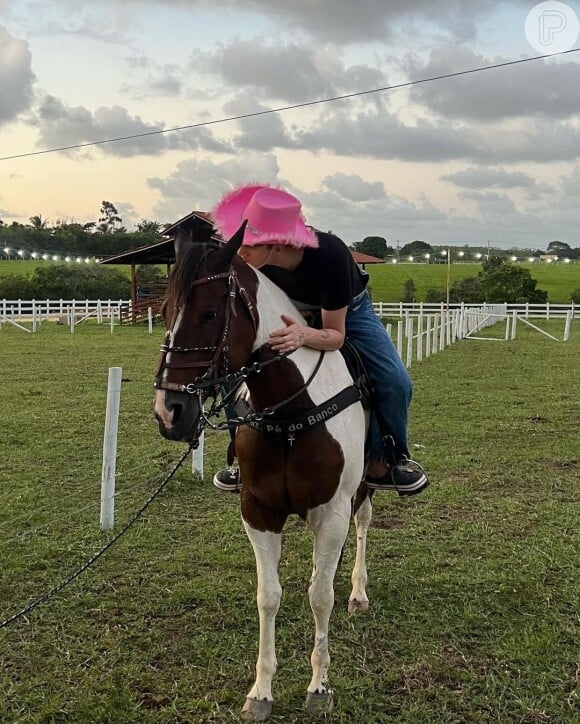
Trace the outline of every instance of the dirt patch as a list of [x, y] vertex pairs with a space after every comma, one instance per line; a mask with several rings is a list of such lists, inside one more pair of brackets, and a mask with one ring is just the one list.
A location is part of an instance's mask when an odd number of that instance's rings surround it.
[[372, 527], [383, 529], [394, 529], [403, 528], [405, 525], [404, 521], [399, 518], [394, 517], [385, 515], [378, 515], [373, 517], [371, 524]]

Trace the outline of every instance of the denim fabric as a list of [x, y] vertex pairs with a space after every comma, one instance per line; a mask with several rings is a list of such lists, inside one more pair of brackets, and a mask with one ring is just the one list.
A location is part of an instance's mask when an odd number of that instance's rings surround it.
[[[401, 457], [409, 455], [407, 431], [408, 419], [408, 409], [412, 396], [412, 383], [393, 343], [375, 312], [367, 292], [355, 298], [349, 307], [346, 317], [346, 336], [359, 352], [374, 389], [375, 398], [374, 405], [376, 412], [372, 417], [370, 433], [370, 454], [372, 459], [394, 464], [400, 461]], [[384, 443], [384, 435], [392, 436], [394, 445], [390, 446]]]

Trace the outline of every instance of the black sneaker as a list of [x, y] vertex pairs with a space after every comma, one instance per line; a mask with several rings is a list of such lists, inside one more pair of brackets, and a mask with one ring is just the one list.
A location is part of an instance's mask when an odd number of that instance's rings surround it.
[[408, 496], [418, 494], [428, 487], [429, 480], [423, 468], [416, 462], [412, 460], [404, 460], [399, 465], [393, 466], [384, 476], [377, 478], [366, 476], [366, 485], [373, 490], [392, 490], [397, 492], [401, 496]]
[[241, 489], [241, 481], [239, 469], [237, 466], [233, 465], [219, 471], [214, 475], [213, 482], [214, 486], [224, 492], [238, 493]]

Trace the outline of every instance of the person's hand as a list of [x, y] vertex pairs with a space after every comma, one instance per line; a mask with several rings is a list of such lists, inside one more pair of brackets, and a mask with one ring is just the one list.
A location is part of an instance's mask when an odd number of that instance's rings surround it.
[[299, 323], [291, 317], [287, 315], [282, 315], [281, 318], [285, 325], [283, 328], [276, 330], [271, 333], [269, 338], [271, 348], [276, 351], [282, 353], [291, 352], [304, 345], [307, 327]]

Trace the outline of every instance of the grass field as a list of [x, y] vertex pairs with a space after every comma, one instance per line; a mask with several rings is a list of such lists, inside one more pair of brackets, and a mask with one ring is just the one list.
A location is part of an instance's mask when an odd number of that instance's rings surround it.
[[[371, 277], [370, 282], [374, 301], [395, 302], [400, 300], [403, 293], [403, 284], [411, 277], [416, 286], [417, 301], [424, 301], [426, 291], [430, 288], [446, 289], [447, 265], [409, 264], [368, 265], [367, 270]], [[562, 264], [522, 265], [531, 270], [533, 278], [538, 280], [538, 287], [547, 291], [549, 302], [557, 304], [570, 304], [572, 290], [580, 288], [580, 263], [566, 265]], [[36, 266], [54, 262], [35, 262], [19, 260], [7, 261], [0, 261], [0, 277], [9, 274], [31, 274]], [[452, 283], [467, 276], [476, 276], [481, 269], [481, 264], [452, 264], [450, 277]], [[117, 269], [129, 274], [129, 266], [113, 266]]]
[[[354, 550], [352, 533], [336, 583], [336, 605], [331, 621], [331, 679], [337, 708], [329, 720], [343, 723], [579, 722], [580, 476], [580, 375], [580, 322], [575, 321], [568, 343], [556, 343], [523, 326], [514, 342], [463, 341], [411, 368], [416, 392], [412, 410], [411, 438], [434, 483], [424, 495], [406, 500], [378, 493], [369, 538], [369, 614], [353, 617], [346, 612]], [[208, 481], [194, 480], [187, 465], [135, 526], [89, 571], [30, 616], [0, 631], [0, 721], [8, 722], [129, 724], [183, 722], [234, 722], [253, 679], [257, 642], [254, 560], [239, 519], [238, 498], [218, 493]], [[102, 435], [108, 367], [120, 365], [124, 369], [118, 456], [117, 528], [131, 516], [184, 448], [160, 439], [151, 415], [152, 377], [161, 330], [150, 337], [143, 328], [79, 327], [74, 334], [46, 322], [35, 336], [4, 326], [0, 332], [0, 366], [4, 375], [0, 416], [0, 620], [12, 614], [88, 559], [111, 536], [98, 529]], [[311, 534], [295, 519], [287, 526], [281, 570], [284, 593], [278, 620], [278, 659], [273, 722], [310, 722], [301, 709], [308, 680], [313, 630], [307, 595], [311, 556]], [[209, 474], [224, 463], [226, 433], [208, 434], [206, 467]], [[545, 322], [541, 325], [561, 338], [563, 322]]]

